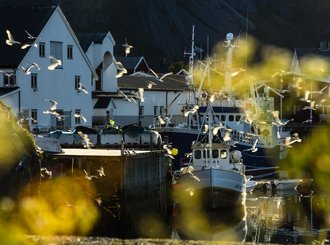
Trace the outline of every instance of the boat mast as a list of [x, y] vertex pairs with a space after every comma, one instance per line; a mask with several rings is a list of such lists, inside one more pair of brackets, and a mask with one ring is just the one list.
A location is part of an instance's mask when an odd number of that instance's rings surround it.
[[232, 94], [231, 86], [232, 68], [233, 48], [234, 50], [235, 45], [232, 44], [232, 41], [234, 37], [232, 33], [227, 33], [226, 38], [226, 40], [224, 46], [228, 48], [226, 57], [225, 68], [225, 92], [229, 93], [228, 94], [228, 97], [231, 98]]
[[[191, 78], [189, 87], [193, 89], [193, 95], [195, 95], [194, 90], [193, 70], [194, 60], [194, 56], [196, 55], [195, 51], [194, 36], [194, 31], [195, 27], [196, 26], [192, 25], [192, 29], [191, 46], [191, 51], [189, 52], [184, 52], [184, 56], [187, 55], [189, 55], [189, 67], [188, 69], [189, 75]], [[187, 103], [189, 106], [194, 103], [195, 105], [195, 99], [192, 98], [191, 90], [189, 90], [187, 96]], [[188, 127], [190, 130], [191, 126], [191, 115], [188, 115]]]
[[195, 53], [194, 48], [195, 44], [194, 46], [194, 27], [196, 26], [192, 25], [192, 32], [191, 47], [191, 52], [188, 54], [190, 54], [189, 59], [189, 72], [192, 76], [193, 72], [193, 66]]
[[[191, 47], [191, 52], [184, 52], [184, 56], [189, 55], [189, 65], [188, 70], [189, 74], [191, 77], [191, 84], [190, 84], [193, 88], [194, 83], [193, 78], [193, 70], [194, 60], [194, 56], [196, 55], [194, 47], [195, 47], [194, 42], [194, 31], [195, 27], [196, 26], [192, 25], [192, 30]], [[188, 98], [189, 103], [191, 103], [190, 96], [190, 92], [189, 95], [189, 100]]]

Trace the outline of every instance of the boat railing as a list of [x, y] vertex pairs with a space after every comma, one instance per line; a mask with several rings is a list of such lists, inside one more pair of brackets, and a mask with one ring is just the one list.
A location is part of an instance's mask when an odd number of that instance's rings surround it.
[[242, 131], [238, 131], [234, 130], [231, 134], [233, 135], [231, 135], [233, 139], [233, 140], [242, 143], [252, 144], [253, 145], [256, 139], [260, 137], [259, 136], [255, 134], [251, 133], [244, 132]]

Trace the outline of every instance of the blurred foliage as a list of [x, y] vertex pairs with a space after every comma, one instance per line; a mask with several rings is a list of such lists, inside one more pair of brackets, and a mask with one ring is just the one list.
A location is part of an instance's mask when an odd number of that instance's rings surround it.
[[[0, 101], [0, 181], [1, 185], [0, 204], [0, 244], [27, 244], [31, 243], [25, 237], [26, 234], [46, 235], [85, 235], [92, 230], [94, 224], [99, 216], [93, 197], [94, 193], [92, 185], [87, 186], [78, 182], [72, 181], [72, 178], [62, 177], [45, 181], [41, 181], [40, 174], [40, 166], [39, 157], [33, 137], [26, 129], [22, 128], [17, 119], [12, 112], [10, 108]], [[79, 179], [85, 179], [83, 175]]]

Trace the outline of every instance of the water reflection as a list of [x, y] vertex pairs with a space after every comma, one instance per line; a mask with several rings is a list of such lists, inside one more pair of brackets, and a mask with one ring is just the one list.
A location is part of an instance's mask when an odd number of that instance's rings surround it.
[[328, 210], [330, 200], [329, 196], [310, 195], [301, 195], [301, 193], [294, 190], [289, 191], [265, 192], [256, 192], [253, 194], [247, 194], [246, 198], [245, 205], [240, 208], [213, 211], [201, 209], [181, 209], [177, 206], [174, 210], [173, 227], [172, 238], [176, 238], [184, 240], [201, 240], [224, 241], [247, 242], [259, 243], [298, 244], [319, 244], [327, 239], [330, 240], [330, 214]]
[[173, 239], [194, 240], [203, 240], [230, 241], [241, 242], [245, 240], [246, 232], [246, 222], [245, 218], [246, 214], [245, 206], [242, 206], [231, 209], [214, 210], [194, 209], [186, 209], [178, 207], [174, 208], [174, 213], [172, 237]]

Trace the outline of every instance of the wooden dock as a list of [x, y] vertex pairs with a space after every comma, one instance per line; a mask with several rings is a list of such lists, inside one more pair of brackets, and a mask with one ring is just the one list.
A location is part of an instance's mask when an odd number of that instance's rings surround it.
[[[49, 153], [45, 152], [42, 164], [47, 170], [52, 172], [52, 179], [63, 175], [68, 176], [85, 181], [86, 186], [93, 185], [96, 193], [95, 200], [100, 200], [101, 221], [95, 228], [93, 235], [113, 236], [126, 238], [129, 236], [135, 237], [136, 233], [135, 229], [138, 223], [147, 215], [156, 215], [162, 222], [166, 223], [168, 208], [167, 198], [169, 189], [167, 178], [168, 169], [171, 163], [171, 159], [165, 156], [162, 150], [142, 150], [122, 149], [97, 149], [65, 148], [59, 153]], [[100, 176], [101, 168], [104, 175]]]

